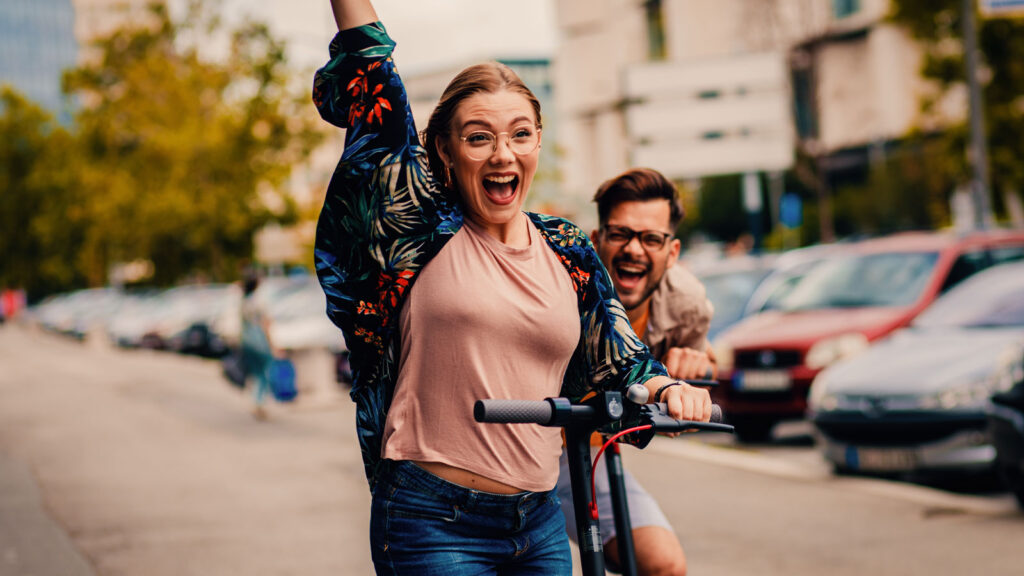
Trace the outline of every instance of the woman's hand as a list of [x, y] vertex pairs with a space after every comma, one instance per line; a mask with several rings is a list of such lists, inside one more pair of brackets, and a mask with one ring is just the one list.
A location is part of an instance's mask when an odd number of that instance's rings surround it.
[[[651, 402], [657, 401], [666, 403], [669, 416], [681, 420], [701, 421], [706, 422], [710, 420], [712, 404], [709, 393], [706, 389], [693, 386], [684, 382], [663, 376], [657, 376], [644, 383], [649, 390]], [[661, 394], [657, 394], [660, 388]]]

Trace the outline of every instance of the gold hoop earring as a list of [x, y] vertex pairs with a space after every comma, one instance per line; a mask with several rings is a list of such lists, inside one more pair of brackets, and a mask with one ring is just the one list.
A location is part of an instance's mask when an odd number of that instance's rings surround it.
[[452, 183], [451, 172], [450, 168], [454, 167], [453, 163], [445, 167], [445, 187], [451, 189], [452, 187]]

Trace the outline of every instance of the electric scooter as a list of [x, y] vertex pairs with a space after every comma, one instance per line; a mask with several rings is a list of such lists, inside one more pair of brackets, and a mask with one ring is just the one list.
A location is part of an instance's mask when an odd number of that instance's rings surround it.
[[[617, 391], [601, 392], [578, 404], [573, 404], [566, 398], [559, 397], [536, 401], [494, 399], [478, 400], [473, 408], [475, 421], [489, 423], [529, 423], [564, 428], [582, 573], [586, 576], [604, 576], [605, 570], [603, 547], [599, 526], [593, 479], [593, 466], [590, 460], [590, 436], [598, 429], [623, 418], [627, 410], [626, 401], [639, 418], [641, 425], [611, 434], [595, 460], [599, 459], [605, 448], [625, 434], [639, 434], [637, 447], [645, 447], [657, 432], [675, 432], [698, 430], [732, 433], [733, 426], [722, 424], [722, 412], [715, 404], [710, 422], [684, 421], [671, 418], [664, 403], [646, 404], [648, 392], [644, 386], [635, 384], [628, 389], [626, 399]], [[635, 558], [620, 460], [615, 447], [608, 467], [623, 575], [636, 576]]]

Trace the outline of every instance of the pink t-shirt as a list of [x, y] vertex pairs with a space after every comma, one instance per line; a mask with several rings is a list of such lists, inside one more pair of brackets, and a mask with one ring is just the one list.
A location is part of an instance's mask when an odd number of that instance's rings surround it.
[[559, 394], [564, 373], [582, 334], [576, 296], [567, 271], [529, 220], [530, 245], [525, 248], [508, 247], [466, 219], [465, 225], [422, 270], [400, 313], [401, 356], [395, 393], [385, 426], [383, 455], [384, 459], [438, 462], [461, 468], [503, 483], [531, 491], [548, 491], [556, 485], [561, 441], [560, 429], [528, 424], [481, 424], [472, 419], [475, 400], [491, 398], [538, 400]]

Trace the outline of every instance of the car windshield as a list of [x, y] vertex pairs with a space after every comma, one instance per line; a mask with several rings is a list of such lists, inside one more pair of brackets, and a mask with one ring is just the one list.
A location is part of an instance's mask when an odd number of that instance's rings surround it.
[[989, 273], [983, 272], [965, 281], [937, 300], [913, 322], [913, 327], [924, 328], [949, 327], [1024, 327], [1024, 267], [1015, 265], [1014, 274], [1007, 270], [990, 269]]
[[781, 310], [790, 311], [832, 308], [882, 307], [908, 306], [916, 301], [927, 284], [938, 258], [938, 252], [894, 252], [851, 256], [822, 263], [807, 274], [779, 304]]
[[[756, 301], [751, 303], [752, 311], [760, 312], [782, 308], [782, 303], [804, 277], [815, 267], [821, 263], [820, 261], [810, 261], [784, 270], [778, 270], [766, 279], [763, 300], [759, 305]], [[757, 295], [754, 300], [758, 300]], [[763, 290], [759, 289], [759, 293]]]
[[730, 324], [742, 317], [745, 305], [753, 292], [768, 272], [767, 268], [748, 270], [699, 276], [706, 289], [707, 294], [714, 308], [713, 326]]

